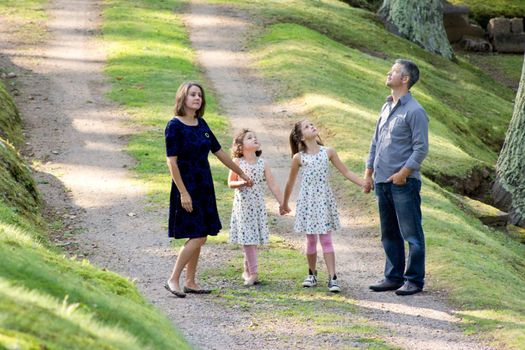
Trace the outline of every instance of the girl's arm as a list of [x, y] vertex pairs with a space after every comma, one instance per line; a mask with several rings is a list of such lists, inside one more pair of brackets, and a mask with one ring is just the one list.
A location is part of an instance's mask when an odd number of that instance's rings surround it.
[[327, 150], [328, 156], [333, 165], [337, 168], [339, 172], [349, 180], [358, 185], [361, 187], [365, 187], [365, 181], [360, 177], [356, 174], [348, 169], [342, 162], [338, 156], [336, 150], [331, 148], [327, 148]]
[[278, 202], [281, 207], [283, 203], [283, 196], [274, 178], [270, 168], [266, 162], [264, 164], [264, 173], [266, 180], [268, 186], [275, 198]]
[[181, 199], [181, 205], [186, 211], [191, 213], [193, 209], [192, 206], [192, 201], [191, 197], [186, 188], [183, 182], [177, 163], [177, 156], [167, 157], [167, 164], [170, 171], [171, 176], [177, 188], [180, 193]]
[[[239, 180], [239, 176], [234, 172], [231, 170], [229, 171], [228, 182], [228, 187], [232, 189], [245, 187], [246, 185], [246, 181], [244, 180]], [[239, 161], [237, 157], [232, 161], [237, 165], [239, 165]]]
[[253, 181], [240, 169], [240, 167], [221, 149], [213, 154], [227, 167], [234, 172], [240, 177], [244, 180], [246, 181], [246, 186], [250, 187], [253, 185]]
[[284, 196], [283, 200], [281, 213], [287, 213], [291, 211], [288, 205], [289, 200], [299, 171], [300, 165], [300, 154], [296, 153], [293, 157], [289, 175], [288, 180], [285, 187]]

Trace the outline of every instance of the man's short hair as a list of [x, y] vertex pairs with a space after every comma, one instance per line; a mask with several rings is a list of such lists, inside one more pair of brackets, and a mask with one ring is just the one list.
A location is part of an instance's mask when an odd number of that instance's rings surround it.
[[394, 63], [399, 64], [403, 67], [402, 75], [406, 75], [409, 77], [408, 88], [409, 90], [419, 79], [419, 70], [416, 64], [413, 62], [409, 60], [403, 59], [397, 59]]

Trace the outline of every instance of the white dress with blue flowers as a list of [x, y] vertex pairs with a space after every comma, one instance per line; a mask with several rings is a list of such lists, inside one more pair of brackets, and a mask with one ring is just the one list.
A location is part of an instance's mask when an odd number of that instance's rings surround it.
[[267, 213], [264, 198], [264, 187], [266, 184], [264, 173], [265, 164], [263, 158], [258, 158], [256, 164], [250, 164], [242, 156], [239, 160], [239, 166], [243, 171], [253, 182], [253, 187], [247, 187], [237, 188], [235, 192], [231, 217], [229, 237], [230, 243], [245, 245], [256, 245], [268, 243], [269, 233], [267, 222]]
[[325, 148], [321, 146], [319, 152], [315, 154], [300, 153], [301, 159], [301, 167], [302, 179], [299, 197], [297, 201], [296, 216], [294, 227], [294, 231], [298, 233], [313, 234], [322, 234], [339, 229], [340, 224], [336, 201], [331, 189], [329, 182], [330, 171], [328, 154]]

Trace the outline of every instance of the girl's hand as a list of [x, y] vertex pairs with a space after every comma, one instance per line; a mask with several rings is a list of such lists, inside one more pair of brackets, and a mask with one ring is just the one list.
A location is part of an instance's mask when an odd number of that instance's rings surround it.
[[245, 186], [248, 187], [252, 187], [254, 183], [253, 182], [249, 177], [244, 174], [240, 175], [240, 176], [245, 182]]
[[192, 201], [191, 197], [188, 192], [184, 192], [186, 193], [181, 193], [181, 204], [182, 206], [187, 212], [191, 213], [193, 210], [192, 205]]
[[284, 205], [280, 205], [279, 210], [280, 215], [285, 215], [291, 212], [291, 210], [288, 206], [287, 204], [282, 204]]

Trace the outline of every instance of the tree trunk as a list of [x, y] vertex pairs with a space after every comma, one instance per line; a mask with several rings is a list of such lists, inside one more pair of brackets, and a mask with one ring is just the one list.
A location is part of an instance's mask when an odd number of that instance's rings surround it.
[[411, 41], [422, 47], [427, 51], [441, 55], [449, 59], [453, 59], [453, 52], [449, 42], [444, 28], [443, 19], [443, 7], [442, 0], [384, 0], [381, 8], [379, 9], [378, 14], [390, 31]]
[[496, 206], [506, 207], [510, 215], [510, 223], [519, 226], [525, 227], [525, 59], [524, 61], [519, 88], [516, 96], [513, 114], [506, 136], [504, 144], [499, 156], [496, 168], [497, 177], [492, 192]]

